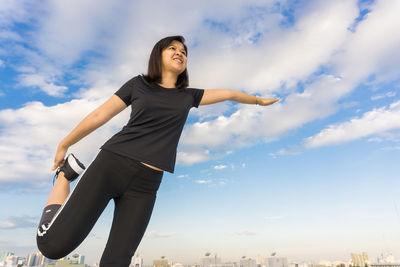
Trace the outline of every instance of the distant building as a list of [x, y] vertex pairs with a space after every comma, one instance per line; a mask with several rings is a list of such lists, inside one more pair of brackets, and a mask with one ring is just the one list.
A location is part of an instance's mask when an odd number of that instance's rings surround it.
[[214, 265], [209, 265], [212, 267], [239, 267], [237, 263], [235, 262], [221, 262], [223, 263], [219, 263]]
[[43, 256], [41, 252], [36, 252], [27, 255], [25, 263], [27, 267], [34, 266], [43, 266], [46, 264], [50, 264], [55, 265], [56, 261], [56, 260], [49, 259]]
[[208, 267], [215, 266], [219, 264], [221, 264], [221, 258], [218, 258], [216, 253], [214, 257], [209, 257], [203, 258], [201, 259], [201, 263], [202, 267]]
[[369, 261], [367, 253], [363, 252], [364, 253], [360, 254], [351, 253], [352, 265], [355, 266], [361, 266], [359, 267], [368, 266], [370, 265], [370, 261]]
[[143, 262], [143, 258], [139, 257], [139, 256], [140, 255], [136, 254], [132, 257], [130, 267], [142, 267], [144, 266]]
[[27, 255], [26, 260], [26, 264], [28, 267], [33, 266], [43, 265], [44, 261], [44, 256], [39, 252], [35, 252], [37, 253], [31, 253]]
[[239, 265], [241, 267], [257, 267], [257, 265], [256, 260], [249, 258], [247, 259], [241, 259]]
[[3, 266], [8, 267], [12, 267], [17, 265], [18, 261], [18, 257], [13, 254], [12, 255], [8, 255], [5, 260], [4, 263], [6, 264]]
[[85, 262], [85, 256], [83, 255], [79, 255], [78, 262], [80, 264], [84, 264]]
[[392, 253], [388, 253], [384, 254], [382, 253], [377, 259], [377, 263], [395, 263], [394, 257], [393, 257]]
[[153, 260], [153, 266], [156, 267], [168, 267], [168, 260], [166, 259], [162, 259], [160, 260]]
[[267, 259], [267, 266], [270, 267], [289, 267], [287, 258], [285, 257], [270, 257], [268, 258]]
[[0, 255], [0, 261], [4, 261], [5, 262], [8, 256], [14, 255], [14, 253], [10, 252], [6, 252], [8, 251], [4, 252], [2, 253], [4, 254]]
[[81, 264], [77, 263], [77, 260], [57, 260], [55, 264], [47, 264], [43, 266], [46, 267], [52, 267], [56, 266], [57, 267], [87, 267], [87, 265], [85, 264]]
[[263, 257], [259, 255], [258, 257], [257, 255], [256, 261], [257, 267], [266, 267], [266, 261], [265, 257]]
[[40, 265], [43, 266], [47, 264], [55, 265], [57, 261], [58, 260], [55, 260], [44, 257], [43, 262], [44, 263]]
[[369, 265], [372, 267], [400, 267], [400, 263], [375, 263], [373, 264]]

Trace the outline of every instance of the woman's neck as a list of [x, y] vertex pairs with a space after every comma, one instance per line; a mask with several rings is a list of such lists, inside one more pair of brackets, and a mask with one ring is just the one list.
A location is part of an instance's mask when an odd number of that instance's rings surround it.
[[175, 73], [167, 72], [163, 72], [162, 75], [162, 80], [160, 84], [158, 85], [160, 85], [167, 88], [174, 88], [176, 87], [177, 75]]

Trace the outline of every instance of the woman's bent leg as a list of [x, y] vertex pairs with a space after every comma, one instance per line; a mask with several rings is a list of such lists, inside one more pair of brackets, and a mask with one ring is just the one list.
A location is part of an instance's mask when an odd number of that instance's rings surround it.
[[104, 157], [100, 151], [96, 158], [77, 181], [74, 188], [62, 205], [57, 204], [53, 204], [46, 206], [38, 230], [36, 238], [38, 247], [44, 256], [51, 259], [58, 259], [67, 255], [71, 252], [85, 239], [113, 195], [112, 188], [108, 183], [110, 179], [106, 179], [107, 173], [104, 169], [108, 168]]

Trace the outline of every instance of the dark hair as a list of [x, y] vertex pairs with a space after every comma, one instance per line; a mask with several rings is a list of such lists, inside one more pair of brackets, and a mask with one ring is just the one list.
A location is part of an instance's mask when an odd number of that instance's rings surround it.
[[[150, 83], [162, 83], [162, 51], [171, 44], [174, 40], [182, 43], [187, 54], [187, 47], [184, 42], [186, 41], [183, 36], [178, 35], [176, 36], [172, 36], [166, 37], [157, 42], [153, 48], [150, 57], [148, 67], [148, 74], [143, 76], [146, 81]], [[175, 83], [176, 88], [185, 88], [189, 86], [189, 81], [187, 67], [177, 78], [176, 85]]]

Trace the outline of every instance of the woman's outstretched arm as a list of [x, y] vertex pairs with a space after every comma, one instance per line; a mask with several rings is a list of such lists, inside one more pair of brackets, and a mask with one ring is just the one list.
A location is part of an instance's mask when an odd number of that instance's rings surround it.
[[263, 106], [270, 105], [280, 100], [279, 98], [269, 99], [271, 98], [262, 98], [257, 96], [244, 93], [243, 92], [231, 89], [204, 89], [204, 93], [199, 105], [205, 105], [212, 104], [228, 100], [246, 104], [257, 104]]
[[57, 151], [54, 162], [53, 171], [58, 167], [61, 167], [64, 163], [64, 158], [69, 147], [76, 143], [89, 134], [104, 124], [117, 114], [127, 107], [125, 103], [117, 95], [113, 95], [113, 96], [100, 106], [93, 111], [88, 115], [62, 140], [58, 146]]

